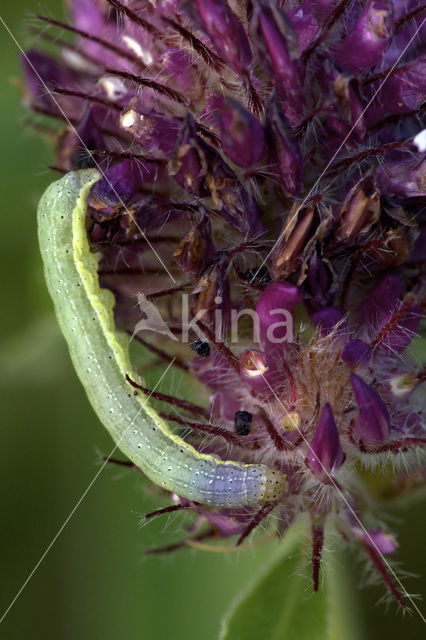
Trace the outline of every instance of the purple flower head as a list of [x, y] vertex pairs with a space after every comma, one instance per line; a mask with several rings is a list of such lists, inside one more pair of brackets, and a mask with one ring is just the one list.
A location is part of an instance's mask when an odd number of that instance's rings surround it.
[[[356, 3], [321, 0], [272, 1], [188, 0], [70, 0], [70, 22], [43, 17], [34, 47], [23, 57], [24, 103], [37, 114], [36, 128], [43, 116], [63, 123], [55, 145], [55, 168], [60, 174], [94, 166], [104, 174], [88, 195], [87, 230], [92, 252], [97, 256], [100, 284], [114, 293], [116, 326], [153, 354], [153, 362], [165, 361], [194, 381], [192, 401], [146, 389], [153, 405], [198, 451], [223, 460], [264, 465], [287, 477], [280, 495], [264, 504], [225, 508], [202, 505], [172, 494], [172, 509], [181, 508], [194, 516], [188, 537], [238, 536], [241, 543], [272, 510], [280, 536], [300, 511], [308, 511], [312, 519], [317, 588], [323, 523], [331, 516], [345, 539], [357, 541], [377, 569], [377, 553], [392, 552], [396, 545], [382, 529], [368, 497], [359, 497], [361, 464], [365, 489], [403, 490], [414, 483], [394, 482], [393, 473], [414, 475], [426, 437], [421, 388], [425, 381], [424, 369], [410, 361], [426, 300], [423, 272], [425, 257], [425, 155], [426, 27], [418, 0], [368, 0]], [[168, 334], [134, 330], [153, 308], [168, 330]], [[57, 28], [69, 32], [69, 41], [57, 40]], [[43, 52], [43, 39], [49, 40], [49, 54]]]

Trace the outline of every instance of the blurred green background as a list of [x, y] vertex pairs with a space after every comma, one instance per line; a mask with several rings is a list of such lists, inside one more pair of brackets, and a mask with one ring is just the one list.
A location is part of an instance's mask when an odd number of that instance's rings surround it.
[[[46, 169], [51, 160], [48, 146], [22, 122], [25, 114], [15, 80], [20, 76], [18, 47], [0, 24], [1, 103], [0, 234], [1, 260], [0, 379], [1, 386], [0, 439], [0, 506], [1, 510], [0, 579], [0, 617], [11, 601], [99, 469], [99, 453], [108, 454], [113, 445], [91, 409], [71, 367], [66, 347], [57, 327], [43, 279], [36, 235], [36, 204], [43, 190], [57, 175]], [[214, 640], [217, 636], [221, 616], [246, 583], [253, 578], [277, 546], [273, 545], [226, 555], [187, 550], [169, 556], [147, 558], [142, 552], [148, 547], [166, 544], [179, 538], [181, 517], [158, 519], [140, 529], [139, 515], [163, 503], [148, 489], [141, 475], [109, 465], [100, 475], [0, 626], [0, 638], [15, 639], [135, 639]], [[418, 498], [409, 505], [392, 510], [393, 526], [401, 544], [397, 557], [407, 571], [415, 572], [422, 577], [403, 580], [410, 592], [425, 592], [425, 502]], [[424, 637], [425, 627], [416, 613], [405, 617], [376, 604], [384, 589], [380, 587], [353, 593], [356, 598], [361, 597], [366, 640], [379, 637], [412, 639]], [[27, 27], [32, 20], [29, 11], [65, 17], [60, 1], [15, 0], [2, 3], [0, 14], [23, 48], [28, 45]]]

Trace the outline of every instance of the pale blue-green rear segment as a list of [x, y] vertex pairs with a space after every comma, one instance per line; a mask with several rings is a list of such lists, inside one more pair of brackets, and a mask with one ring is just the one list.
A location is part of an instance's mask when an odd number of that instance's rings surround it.
[[100, 288], [97, 272], [97, 262], [90, 250], [85, 227], [86, 200], [89, 189], [101, 177], [96, 170], [91, 169], [70, 173], [48, 187], [40, 202], [38, 210], [39, 241], [44, 264], [47, 284], [53, 300], [58, 320], [69, 347], [74, 366], [96, 413], [120, 449], [155, 483], [182, 496], [201, 503], [222, 506], [239, 506], [277, 498], [285, 491], [286, 481], [285, 475], [259, 464], [245, 464], [229, 461], [222, 461], [208, 455], [201, 455], [191, 446], [170, 431], [168, 426], [149, 405], [145, 397], [126, 382], [125, 375], [138, 380], [130, 365], [126, 338], [115, 330], [113, 315], [114, 298], [111, 292]]

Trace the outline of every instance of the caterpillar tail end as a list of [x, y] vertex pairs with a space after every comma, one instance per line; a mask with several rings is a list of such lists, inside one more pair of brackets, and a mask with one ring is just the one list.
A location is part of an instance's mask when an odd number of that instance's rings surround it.
[[278, 500], [284, 493], [288, 487], [287, 477], [284, 473], [275, 470], [267, 469], [266, 474], [266, 484], [265, 491], [264, 495], [262, 499], [263, 502], [272, 502]]

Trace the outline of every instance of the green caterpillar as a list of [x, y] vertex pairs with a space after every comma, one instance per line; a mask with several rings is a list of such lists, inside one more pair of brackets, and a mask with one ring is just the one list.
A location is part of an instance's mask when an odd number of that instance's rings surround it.
[[286, 475], [260, 464], [243, 464], [231, 461], [222, 461], [210, 455], [201, 454], [179, 437], [172, 433], [168, 426], [155, 412], [141, 392], [134, 390], [126, 380], [126, 374], [133, 379], [138, 378], [132, 371], [125, 336], [116, 331], [113, 318], [114, 297], [110, 291], [100, 288], [97, 272], [97, 262], [90, 249], [85, 227], [86, 199], [91, 186], [101, 177], [97, 170], [91, 169], [69, 173], [49, 186], [41, 199], [38, 209], [38, 227], [40, 248], [44, 263], [45, 276], [60, 326], [68, 344], [73, 364], [97, 415], [123, 453], [155, 483], [186, 498], [205, 504], [221, 506], [241, 506], [262, 501], [275, 501], [286, 489]]

